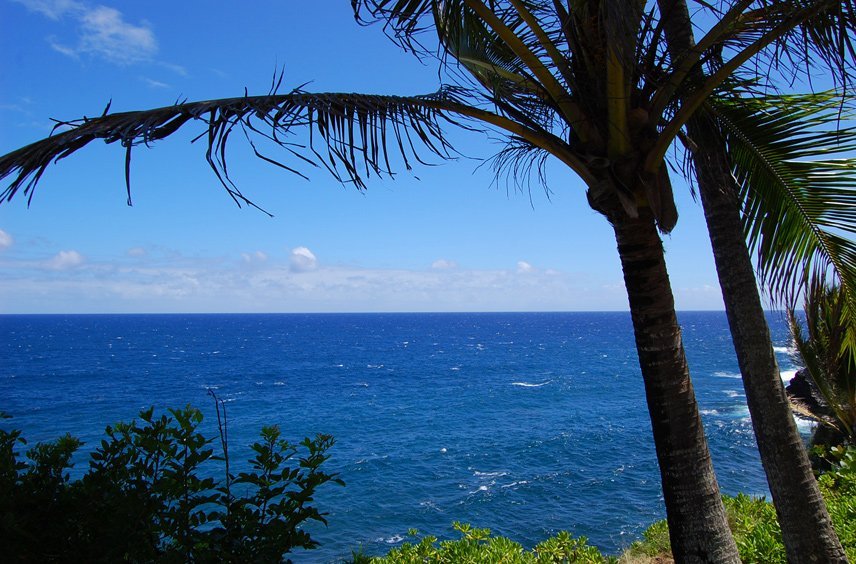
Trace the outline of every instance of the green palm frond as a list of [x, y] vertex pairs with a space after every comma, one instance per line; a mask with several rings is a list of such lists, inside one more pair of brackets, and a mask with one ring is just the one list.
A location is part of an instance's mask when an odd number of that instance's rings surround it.
[[[132, 149], [140, 145], [150, 145], [192, 123], [202, 126], [202, 132], [195, 140], [204, 139], [207, 145], [205, 157], [219, 180], [236, 202], [253, 205], [230, 179], [227, 164], [227, 143], [236, 130], [244, 135], [257, 157], [303, 177], [296, 165], [324, 166], [336, 179], [364, 189], [366, 179], [372, 175], [391, 176], [390, 158], [400, 158], [409, 171], [412, 160], [421, 161], [420, 153], [425, 152], [444, 158], [451, 156], [452, 150], [442, 134], [441, 123], [457, 123], [443, 107], [457, 105], [455, 89], [446, 89], [430, 95], [405, 97], [330, 93], [312, 94], [297, 90], [288, 93], [241, 97], [179, 104], [151, 110], [118, 113], [58, 123], [52, 136], [0, 157], [0, 179], [12, 177], [12, 182], [0, 195], [0, 201], [10, 201], [20, 190], [31, 199], [36, 185], [49, 165], [70, 155], [97, 139], [122, 145], [126, 152], [126, 185], [130, 204], [130, 168]], [[258, 150], [256, 143], [261, 138], [284, 150], [291, 161], [287, 163], [267, 157]], [[308, 139], [303, 145], [294, 141], [294, 134], [303, 131]]]
[[840, 99], [831, 93], [800, 96], [774, 96], [763, 98], [715, 98], [708, 106], [725, 130], [735, 176], [741, 189], [747, 238], [756, 257], [761, 277], [775, 303], [792, 303], [807, 279], [822, 277], [830, 268], [842, 285], [851, 303], [856, 304], [856, 159], [848, 154], [856, 150], [856, 128], [840, 128]]

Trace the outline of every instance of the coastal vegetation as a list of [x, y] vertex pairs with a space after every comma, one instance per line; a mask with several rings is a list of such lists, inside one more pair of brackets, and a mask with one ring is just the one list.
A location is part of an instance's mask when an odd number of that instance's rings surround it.
[[[203, 414], [196, 408], [171, 409], [158, 417], [151, 408], [140, 412], [138, 420], [106, 427], [105, 437], [89, 456], [88, 467], [81, 478], [71, 479], [73, 459], [82, 442], [70, 435], [30, 447], [22, 457], [19, 450], [27, 444], [20, 430], [0, 430], [0, 544], [5, 562], [278, 562], [295, 548], [311, 549], [318, 544], [301, 526], [310, 521], [326, 522], [324, 515], [312, 504], [316, 489], [329, 482], [343, 484], [336, 476], [320, 469], [334, 441], [331, 436], [319, 435], [295, 445], [283, 439], [277, 426], [262, 427], [259, 441], [251, 445], [254, 457], [244, 464], [250, 471], [231, 473], [227, 439], [227, 429], [218, 404], [221, 454], [215, 454], [215, 437], [205, 437], [199, 430]], [[212, 478], [219, 462], [221, 480]]]
[[[278, 427], [264, 427], [252, 449], [255, 457], [243, 464], [252, 471], [231, 474], [227, 430], [218, 408], [219, 437], [205, 437], [199, 430], [202, 413], [188, 406], [156, 417], [152, 409], [143, 410], [136, 421], [108, 426], [101, 444], [89, 455], [88, 468], [79, 478], [71, 478], [73, 460], [82, 443], [70, 435], [30, 447], [23, 458], [18, 450], [27, 444], [19, 431], [0, 430], [0, 543], [9, 562], [217, 561], [222, 562], [280, 562], [296, 549], [312, 549], [318, 544], [303, 527], [311, 520], [327, 524], [322, 511], [311, 504], [317, 488], [329, 482], [343, 484], [336, 476], [321, 470], [335, 441], [324, 434], [294, 445], [282, 439]], [[489, 529], [454, 523], [459, 538], [444, 540], [411, 529], [411, 539], [382, 556], [368, 556], [355, 549], [352, 560], [355, 564], [450, 563], [520, 563], [641, 564], [673, 562], [668, 526], [665, 520], [654, 523], [619, 555], [609, 555], [563, 531], [527, 549], [510, 538], [491, 536]], [[766, 500], [741, 494], [723, 499], [729, 525], [743, 563], [771, 564], [788, 562], [774, 506]], [[829, 469], [819, 476], [819, 486], [848, 559], [856, 562], [856, 446], [825, 449]], [[219, 474], [224, 478], [218, 482], [211, 476]]]
[[[380, 557], [370, 557], [357, 553], [353, 560], [355, 564], [404, 564], [424, 562], [451, 564], [459, 562], [532, 564], [560, 562], [586, 564], [666, 564], [675, 561], [671, 549], [667, 522], [663, 520], [654, 523], [642, 533], [642, 539], [633, 543], [619, 555], [606, 555], [588, 544], [586, 538], [574, 538], [566, 532], [561, 532], [528, 550], [511, 539], [491, 536], [489, 529], [478, 529], [466, 524], [455, 523], [455, 529], [461, 534], [459, 539], [441, 541], [430, 535], [420, 537], [417, 531], [411, 531], [412, 540]], [[773, 504], [761, 498], [740, 494], [723, 497], [728, 522], [739, 552], [740, 561], [746, 564], [784, 564], [788, 561], [780, 527]], [[826, 453], [830, 460], [830, 469], [819, 477], [819, 485], [848, 561], [856, 561], [856, 447], [839, 447]]]
[[[814, 215], [793, 229], [776, 229], [771, 243], [759, 218], [786, 226], [788, 213], [775, 206], [776, 197], [746, 195], [764, 184], [755, 177], [734, 184], [736, 142], [757, 139], [730, 128], [722, 98], [734, 102], [777, 86], [770, 74], [781, 58], [798, 58], [793, 77], [820, 67], [844, 84], [850, 80], [856, 15], [851, 2], [817, 0], [806, 2], [698, 2], [699, 21], [691, 21], [686, 1], [630, 2], [594, 1], [583, 2], [370, 0], [353, 0], [355, 16], [363, 23], [380, 23], [394, 42], [421, 57], [433, 57], [452, 82], [425, 96], [373, 96], [358, 94], [279, 92], [282, 76], [267, 95], [183, 103], [155, 110], [110, 114], [63, 123], [67, 130], [0, 158], [0, 177], [15, 176], [3, 199], [31, 193], [47, 167], [97, 139], [122, 144], [129, 168], [133, 147], [164, 139], [188, 123], [202, 123], [212, 168], [235, 201], [254, 205], [229, 179], [225, 159], [227, 141], [235, 128], [265, 138], [306, 162], [322, 165], [337, 178], [362, 189], [370, 176], [392, 175], [390, 157], [399, 156], [407, 167], [424, 152], [446, 159], [453, 152], [443, 133], [448, 126], [497, 130], [506, 134], [506, 145], [494, 159], [497, 170], [515, 180], [541, 170], [548, 156], [557, 159], [584, 180], [588, 202], [612, 227], [622, 265], [665, 501], [671, 550], [678, 562], [737, 562], [738, 552], [710, 459], [681, 338], [660, 235], [670, 233], [678, 221], [670, 178], [669, 148], [681, 142], [695, 168], [759, 446], [791, 562], [845, 559], [790, 415], [772, 353], [744, 237], [741, 203], [751, 202], [759, 212], [744, 215], [764, 257], [790, 275], [836, 268], [844, 288], [852, 287], [854, 245], [847, 238], [818, 237], [813, 250], [797, 260], [784, 249], [805, 248], [800, 236], [818, 225]], [[839, 205], [853, 184], [830, 182], [812, 207], [820, 216]], [[299, 129], [310, 131], [305, 155], [285, 138]], [[834, 228], [852, 232], [852, 217], [844, 215]], [[702, 19], [704, 35], [696, 42], [692, 34]], [[263, 158], [296, 173], [292, 165]], [[763, 109], [747, 113], [748, 118], [766, 115]], [[788, 160], [779, 153], [772, 161]]]

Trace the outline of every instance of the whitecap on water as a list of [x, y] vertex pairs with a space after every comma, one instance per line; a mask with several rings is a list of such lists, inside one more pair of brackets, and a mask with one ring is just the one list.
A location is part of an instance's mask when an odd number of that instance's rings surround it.
[[508, 472], [502, 471], [490, 472], [486, 472], [474, 471], [473, 475], [478, 477], [485, 478], [491, 478], [502, 477], [508, 475]]
[[780, 372], [782, 380], [786, 383], [789, 383], [791, 379], [795, 377], [797, 370], [795, 369], [791, 369], [793, 370], [784, 370]]
[[774, 352], [778, 353], [787, 354], [791, 354], [795, 352], [795, 351], [792, 347], [782, 346], [773, 346], [773, 348]]
[[525, 480], [520, 480], [522, 481], [515, 481], [508, 484], [503, 485], [500, 487], [504, 489], [509, 488], [513, 488], [520, 485], [524, 485], [529, 483], [529, 482]]
[[539, 383], [517, 382], [512, 382], [511, 385], [521, 387], [541, 387], [553, 382], [552, 381], [554, 380], [550, 380], [545, 382]]
[[713, 373], [714, 376], [722, 378], [739, 379], [741, 378], [741, 374], [737, 373], [721, 371], [717, 371]]
[[719, 411], [715, 409], [703, 409], [705, 410], [700, 410], [701, 415], [719, 415]]

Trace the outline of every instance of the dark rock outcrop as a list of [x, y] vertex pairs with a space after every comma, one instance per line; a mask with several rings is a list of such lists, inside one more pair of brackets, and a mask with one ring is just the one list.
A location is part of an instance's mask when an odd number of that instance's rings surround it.
[[799, 369], [785, 389], [790, 399], [806, 407], [811, 413], [819, 415], [832, 415], [818, 388], [805, 369]]

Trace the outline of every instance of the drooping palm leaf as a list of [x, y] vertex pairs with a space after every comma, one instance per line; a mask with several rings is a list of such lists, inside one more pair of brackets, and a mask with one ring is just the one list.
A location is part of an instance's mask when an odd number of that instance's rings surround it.
[[[0, 194], [0, 199], [10, 201], [20, 189], [31, 198], [36, 185], [49, 165], [70, 155], [97, 139], [122, 145], [126, 151], [126, 180], [130, 204], [130, 186], [129, 173], [132, 149], [139, 145], [151, 145], [189, 124], [202, 125], [203, 130], [197, 139], [204, 138], [207, 144], [206, 159], [229, 194], [239, 203], [251, 203], [230, 180], [227, 164], [227, 143], [236, 129], [245, 134], [257, 156], [294, 173], [304, 175], [291, 164], [265, 156], [258, 150], [254, 139], [266, 138], [282, 148], [299, 163], [325, 167], [340, 181], [352, 183], [362, 190], [369, 175], [390, 175], [390, 154], [393, 150], [409, 170], [412, 159], [420, 160], [417, 149], [446, 158], [450, 156], [450, 147], [443, 136], [440, 124], [452, 120], [439, 109], [445, 103], [454, 103], [454, 91], [446, 90], [426, 96], [404, 97], [349, 94], [311, 94], [295, 90], [289, 93], [242, 97], [180, 104], [151, 110], [110, 114], [67, 122], [59, 122], [56, 129], [66, 129], [47, 138], [0, 157], [0, 178], [13, 177], [12, 183]], [[308, 135], [308, 143], [301, 145], [292, 140], [296, 128], [304, 128]]]
[[856, 294], [856, 159], [846, 153], [856, 150], [856, 128], [839, 128], [839, 100], [831, 93], [801, 96], [775, 96], [753, 99], [719, 98], [710, 101], [709, 107], [725, 130], [735, 176], [741, 188], [747, 239], [756, 257], [761, 277], [775, 303], [792, 304], [807, 279], [821, 277], [830, 267], [852, 301]]
[[[502, 129], [553, 155], [578, 173], [586, 183], [593, 181], [585, 166], [562, 139], [546, 131], [531, 128], [501, 115], [463, 103], [458, 88], [448, 87], [430, 95], [409, 97], [332, 93], [307, 93], [298, 89], [286, 94], [273, 94], [184, 103], [156, 109], [112, 114], [59, 123], [66, 130], [0, 157], [0, 181], [10, 176], [13, 180], [0, 194], [0, 202], [10, 200], [20, 191], [32, 198], [36, 186], [47, 168], [97, 139], [110, 143], [119, 143], [126, 151], [126, 184], [130, 204], [130, 168], [132, 149], [140, 145], [151, 145], [190, 124], [202, 125], [202, 132], [195, 140], [204, 139], [207, 144], [206, 159], [223, 186], [236, 202], [253, 205], [230, 179], [226, 159], [228, 142], [236, 129], [243, 133], [256, 155], [263, 160], [302, 176], [294, 163], [325, 167], [336, 179], [363, 189], [370, 175], [392, 176], [392, 160], [399, 158], [409, 171], [413, 160], [424, 163], [420, 155], [426, 153], [448, 159], [454, 152], [443, 135], [442, 124], [470, 129], [493, 127]], [[294, 162], [268, 157], [258, 150], [256, 143], [260, 139], [267, 140], [283, 150]], [[295, 142], [293, 135], [301, 132], [309, 139], [304, 143]]]

